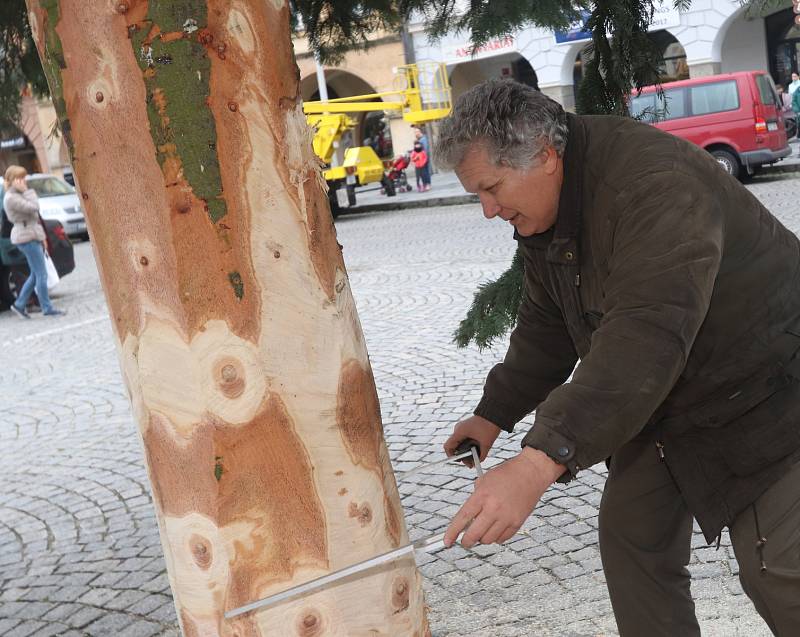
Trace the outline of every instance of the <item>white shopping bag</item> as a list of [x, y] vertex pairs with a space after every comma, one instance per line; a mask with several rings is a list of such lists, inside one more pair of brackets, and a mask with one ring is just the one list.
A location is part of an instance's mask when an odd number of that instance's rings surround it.
[[48, 291], [52, 290], [59, 282], [60, 278], [58, 274], [54, 264], [51, 258], [46, 249], [45, 250], [45, 260], [47, 276], [47, 287]]

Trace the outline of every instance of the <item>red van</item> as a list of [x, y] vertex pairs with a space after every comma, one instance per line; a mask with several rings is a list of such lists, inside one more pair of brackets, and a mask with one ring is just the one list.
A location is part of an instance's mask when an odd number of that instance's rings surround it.
[[632, 94], [630, 106], [631, 114], [663, 130], [693, 142], [713, 155], [724, 169], [734, 176], [754, 173], [761, 165], [773, 163], [791, 154], [781, 110], [780, 100], [771, 77], [764, 71], [747, 71], [696, 78], [662, 85], [664, 96], [659, 96], [656, 86], [644, 87], [640, 95]]

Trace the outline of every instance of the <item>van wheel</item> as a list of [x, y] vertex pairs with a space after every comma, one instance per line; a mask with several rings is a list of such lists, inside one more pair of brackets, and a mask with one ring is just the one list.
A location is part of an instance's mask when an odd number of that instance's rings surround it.
[[717, 148], [710, 153], [725, 171], [733, 177], [738, 178], [740, 170], [740, 166], [738, 160], [731, 152]]

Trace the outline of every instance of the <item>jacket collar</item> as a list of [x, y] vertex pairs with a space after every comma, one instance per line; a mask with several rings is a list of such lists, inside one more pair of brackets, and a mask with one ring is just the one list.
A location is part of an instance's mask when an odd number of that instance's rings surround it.
[[586, 140], [585, 130], [579, 117], [567, 112], [568, 139], [563, 158], [563, 180], [560, 192], [557, 218], [554, 227], [544, 233], [527, 237], [520, 236], [515, 230], [514, 237], [520, 244], [541, 249], [547, 249], [547, 261], [575, 266], [579, 261], [578, 242], [581, 226], [582, 187], [583, 183], [582, 174], [584, 163]]

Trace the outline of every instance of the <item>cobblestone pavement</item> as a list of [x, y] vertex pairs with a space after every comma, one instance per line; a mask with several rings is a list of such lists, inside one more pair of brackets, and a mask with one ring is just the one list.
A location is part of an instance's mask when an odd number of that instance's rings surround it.
[[[77, 271], [63, 280], [55, 300], [70, 313], [60, 320], [36, 316], [26, 323], [6, 313], [0, 316], [0, 456], [3, 466], [0, 494], [0, 635], [142, 637], [178, 634], [138, 439], [120, 377], [106, 309], [89, 244], [76, 245]], [[468, 415], [479, 397], [485, 372], [503, 354], [501, 350], [458, 349], [451, 342], [451, 333], [467, 307], [476, 284], [501, 273], [515, 248], [507, 226], [483, 219], [476, 205], [351, 215], [337, 222], [379, 389], [388, 444], [398, 473], [440, 456], [440, 446], [456, 420]], [[597, 511], [605, 474], [602, 465], [583, 472], [576, 482], [551, 489], [520, 535], [504, 547], [488, 546], [471, 551], [456, 548], [427, 557], [422, 564], [433, 632], [438, 637], [587, 636], [616, 634], [601, 569], [597, 542]], [[705, 635], [759, 637], [768, 635], [737, 582], [736, 564], [726, 535], [719, 551], [707, 547], [696, 533], [692, 558], [693, 588]], [[412, 537], [442, 530], [470, 489], [470, 476], [466, 469], [444, 469], [418, 474], [400, 485]], [[800, 230], [799, 178], [785, 175], [758, 179], [750, 189], [796, 231]], [[524, 424], [516, 435], [499, 439], [494, 462], [517, 452]]]

